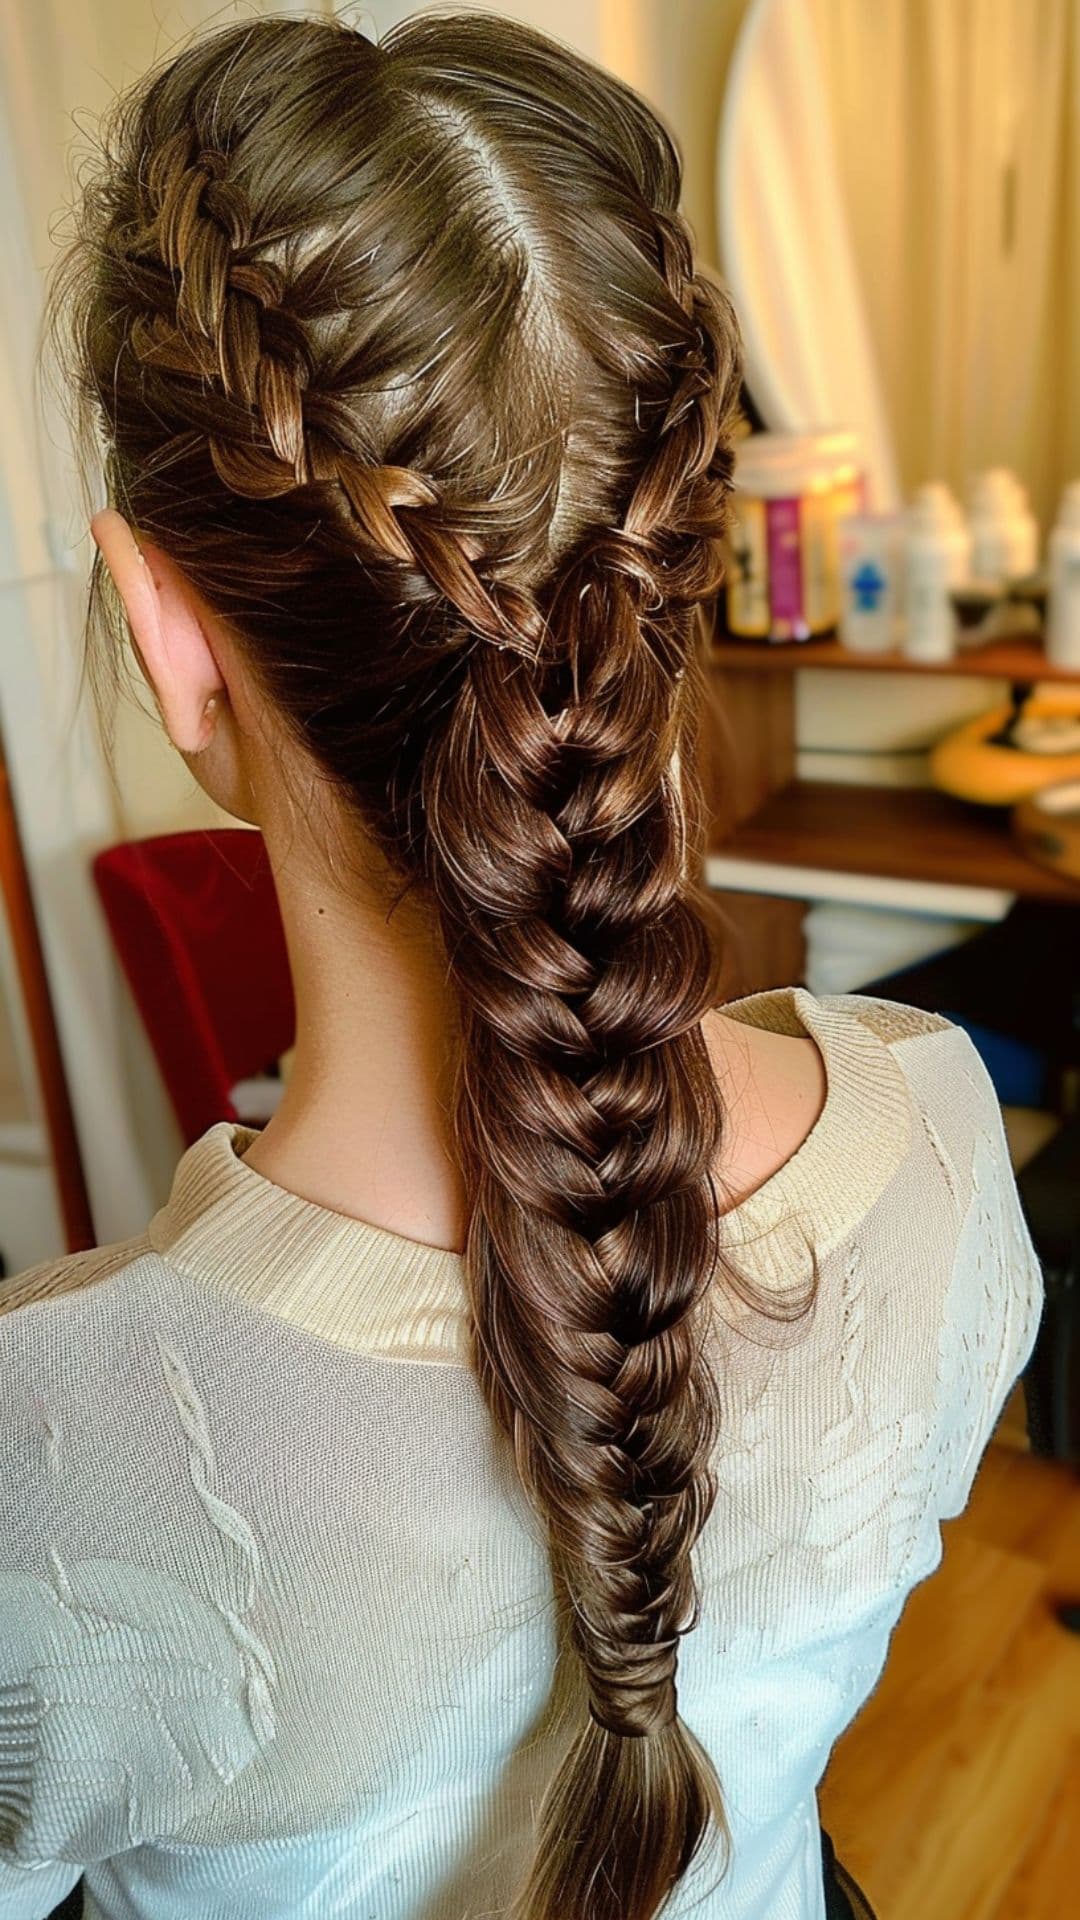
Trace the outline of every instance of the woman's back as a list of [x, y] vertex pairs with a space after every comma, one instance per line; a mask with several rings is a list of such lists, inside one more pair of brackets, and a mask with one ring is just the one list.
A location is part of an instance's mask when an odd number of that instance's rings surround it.
[[[153, 1914], [155, 1919], [474, 1920], [504, 1911], [531, 1854], [536, 1804], [586, 1710], [581, 1671], [562, 1641], [547, 1544], [470, 1371], [461, 1257], [301, 1200], [244, 1164], [252, 1132], [222, 1122], [188, 1150], [146, 1237], [19, 1276], [2, 1296], [0, 1371], [6, 1408], [0, 1502], [0, 1806], [18, 1807], [17, 1840], [0, 1853], [2, 1908], [16, 1920], [46, 1914], [85, 1863], [88, 1915]], [[734, 1853], [723, 1881], [707, 1848], [664, 1909], [719, 1920], [819, 1920], [823, 1912], [815, 1791], [833, 1743], [875, 1685], [905, 1596], [940, 1560], [940, 1521], [965, 1505], [981, 1452], [1036, 1335], [1042, 1275], [1021, 1214], [994, 1089], [967, 1035], [946, 1020], [879, 999], [783, 987], [731, 1003], [724, 1012], [751, 1030], [811, 1038], [816, 1059], [796, 1063], [797, 1097], [778, 1108], [770, 1058], [746, 1131], [802, 1141], [761, 1186], [745, 1153], [729, 1184], [750, 1194], [724, 1216], [727, 1255], [773, 1296], [768, 1315], [716, 1287], [709, 1335], [722, 1393], [715, 1504], [695, 1547], [702, 1615], [680, 1650], [679, 1712], [720, 1765]], [[812, 1317], [783, 1319], [784, 1298], [801, 1299], [814, 1261], [820, 1284]], [[821, 1105], [809, 1132], [791, 1118], [800, 1102]]]

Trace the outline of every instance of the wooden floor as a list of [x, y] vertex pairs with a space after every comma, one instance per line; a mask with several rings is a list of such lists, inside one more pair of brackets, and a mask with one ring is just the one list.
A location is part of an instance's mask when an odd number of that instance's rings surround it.
[[821, 1816], [840, 1857], [863, 1886], [881, 1920], [1067, 1920], [1080, 1915], [1080, 1639], [1056, 1622], [1051, 1602], [1080, 1599], [1080, 1475], [1029, 1454], [1018, 1388], [989, 1447], [964, 1514], [943, 1526], [944, 1554], [940, 1569], [913, 1592], [893, 1637], [885, 1674], [863, 1712], [835, 1747], [819, 1797]]

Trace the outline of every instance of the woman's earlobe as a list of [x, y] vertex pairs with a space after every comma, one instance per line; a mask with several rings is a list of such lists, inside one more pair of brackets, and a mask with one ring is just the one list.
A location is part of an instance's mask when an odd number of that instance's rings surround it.
[[202, 720], [205, 737], [196, 748], [192, 750], [195, 754], [202, 753], [210, 745], [216, 729], [218, 703], [218, 696], [215, 692], [209, 696], [204, 706]]

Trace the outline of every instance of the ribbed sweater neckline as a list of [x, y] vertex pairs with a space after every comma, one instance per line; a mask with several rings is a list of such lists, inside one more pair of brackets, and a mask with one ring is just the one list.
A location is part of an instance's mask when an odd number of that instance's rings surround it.
[[[345, 1348], [392, 1358], [468, 1364], [470, 1346], [464, 1256], [321, 1205], [281, 1187], [242, 1159], [259, 1130], [240, 1123], [221, 1120], [186, 1148], [176, 1168], [168, 1200], [149, 1222], [148, 1241], [175, 1269]], [[722, 1004], [723, 1014], [749, 1025], [814, 1036], [823, 1057], [827, 1084], [822, 1111], [799, 1147], [767, 1181], [723, 1215], [723, 1245], [756, 1283], [780, 1296], [802, 1294], [815, 1257], [819, 1264], [863, 1219], [907, 1154], [912, 1110], [904, 1072], [887, 1043], [844, 996], [817, 997], [803, 986], [765, 989]]]

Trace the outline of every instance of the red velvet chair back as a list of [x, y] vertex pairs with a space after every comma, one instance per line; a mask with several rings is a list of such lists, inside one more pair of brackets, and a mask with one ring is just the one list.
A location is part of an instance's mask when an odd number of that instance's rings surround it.
[[294, 998], [279, 907], [263, 838], [257, 830], [210, 829], [165, 835], [117, 845], [96, 855], [92, 872], [116, 948], [162, 1072], [187, 1145], [221, 1119], [238, 1120], [229, 1092], [239, 1080], [261, 1073], [294, 1043]]

